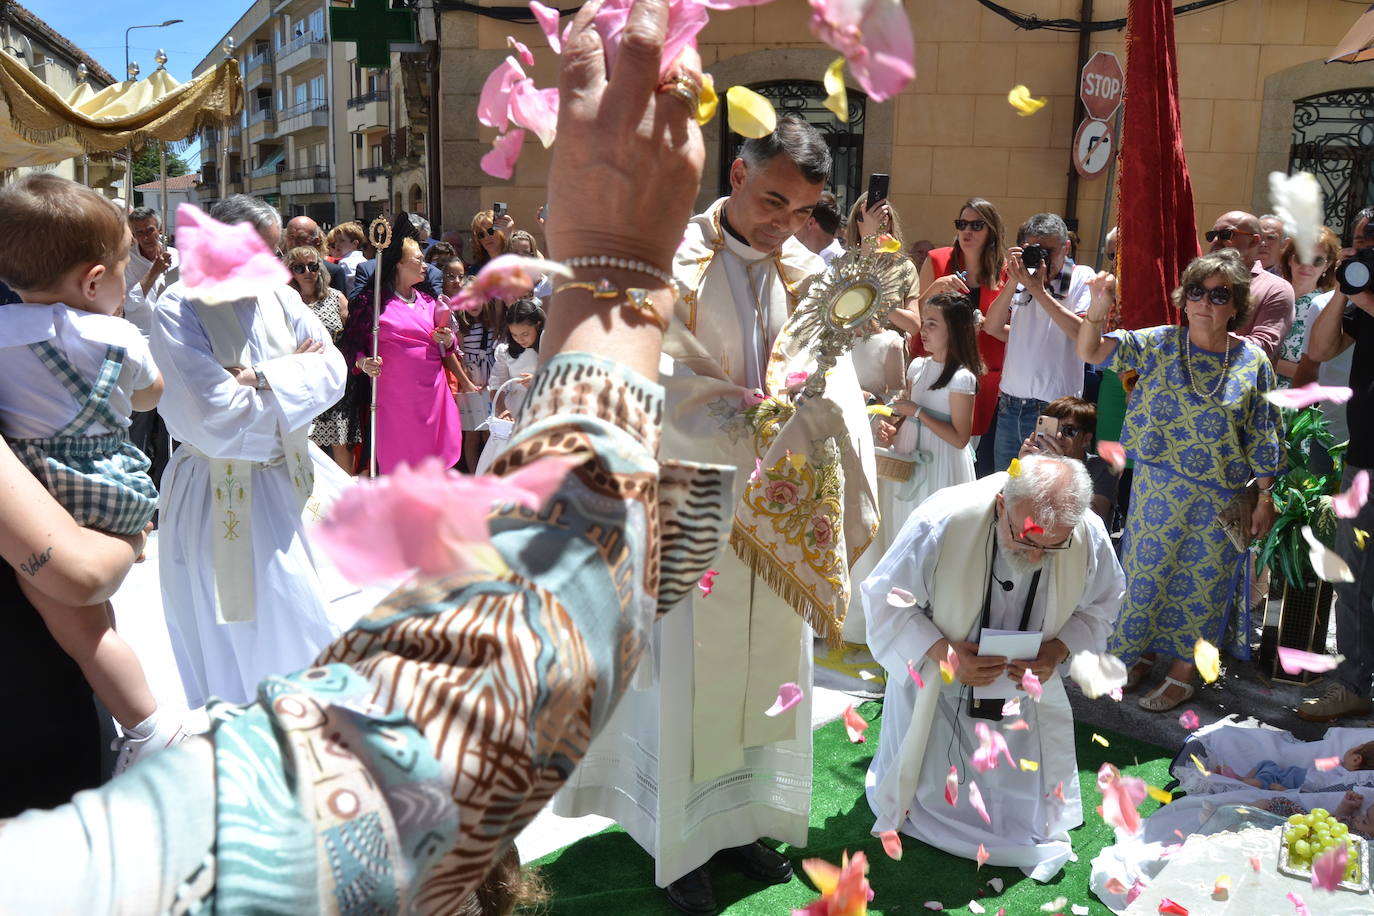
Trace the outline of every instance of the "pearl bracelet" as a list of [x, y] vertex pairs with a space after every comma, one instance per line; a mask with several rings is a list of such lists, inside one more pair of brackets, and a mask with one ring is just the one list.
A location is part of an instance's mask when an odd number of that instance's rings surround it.
[[669, 273], [640, 260], [602, 255], [596, 256], [581, 256], [564, 259], [562, 263], [569, 268], [589, 267], [612, 268], [643, 274], [657, 280], [664, 286], [677, 289], [676, 279]]

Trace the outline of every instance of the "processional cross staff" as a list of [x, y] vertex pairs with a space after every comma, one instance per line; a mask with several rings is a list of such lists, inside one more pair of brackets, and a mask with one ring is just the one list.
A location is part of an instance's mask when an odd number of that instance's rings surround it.
[[[372, 340], [371, 357], [375, 366], [379, 353], [379, 328], [382, 288], [382, 255], [384, 250], [389, 247], [392, 239], [392, 224], [383, 216], [379, 216], [370, 223], [368, 234], [370, 242], [376, 251], [373, 276], [374, 284], [372, 308]], [[374, 479], [377, 475], [377, 419], [378, 373], [371, 376], [369, 470], [369, 476]]]

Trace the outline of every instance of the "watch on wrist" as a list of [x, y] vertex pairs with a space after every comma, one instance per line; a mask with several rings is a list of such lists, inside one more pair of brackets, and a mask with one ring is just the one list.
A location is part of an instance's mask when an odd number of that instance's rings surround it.
[[260, 366], [254, 366], [253, 371], [255, 375], [255, 386], [258, 391], [270, 390], [270, 386], [266, 378], [262, 372]]

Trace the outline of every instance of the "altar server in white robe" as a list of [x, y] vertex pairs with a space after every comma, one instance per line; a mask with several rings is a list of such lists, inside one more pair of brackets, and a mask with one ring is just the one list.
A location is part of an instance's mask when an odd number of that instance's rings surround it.
[[[288, 286], [256, 298], [214, 305], [197, 302], [194, 291], [176, 283], [164, 293], [155, 312], [151, 348], [167, 384], [160, 411], [179, 446], [168, 465], [161, 492], [160, 578], [169, 634], [189, 705], [193, 709], [213, 696], [236, 702], [252, 701], [261, 678], [305, 667], [362, 609], [348, 603], [332, 608], [317, 570], [318, 555], [307, 540], [304, 517], [320, 507], [320, 494], [339, 491], [348, 482], [336, 465], [307, 442], [310, 422], [342, 396], [347, 368], [325, 328]], [[215, 205], [210, 215], [224, 223], [251, 222], [271, 248], [280, 234], [280, 216], [261, 200], [235, 195]]]
[[[735, 518], [733, 539], [710, 564], [717, 570], [711, 595], [694, 592], [658, 621], [651, 658], [555, 804], [556, 814], [612, 816], [655, 860], [655, 879], [681, 913], [715, 913], [716, 906], [706, 863], [719, 853], [723, 863], [765, 883], [789, 880], [789, 860], [756, 840], [766, 836], [798, 847], [806, 844], [811, 786], [812, 625], [838, 639], [846, 601], [836, 610], [832, 594], [801, 556], [788, 556], [780, 528], [758, 515], [741, 524], [749, 497], [770, 484], [780, 501], [793, 503], [825, 466], [837, 488], [834, 515], [811, 519], [815, 562], [848, 590], [848, 561], [871, 540], [876, 521], [872, 448], [862, 393], [847, 356], [829, 373], [826, 394], [774, 415], [775, 401], [761, 406], [755, 392], [776, 394], [795, 384], [787, 379], [815, 364], [807, 341], [789, 335], [788, 320], [824, 263], [792, 236], [807, 220], [832, 170], [830, 152], [813, 127], [796, 117], [783, 117], [772, 136], [746, 142], [731, 169], [732, 194], [690, 220], [673, 271], [683, 290], [665, 341], [660, 380], [668, 391], [663, 453], [676, 459], [737, 467], [733, 492], [694, 494], [694, 511], [716, 504]], [[764, 716], [784, 682], [802, 685], [803, 701], [777, 718]], [[779, 420], [761, 465], [755, 465], [765, 413]], [[801, 474], [772, 458], [782, 442], [789, 443]], [[832, 441], [827, 457], [812, 452], [814, 442]], [[756, 487], [749, 478], [761, 466], [766, 481]], [[799, 573], [777, 573], [788, 559]]]
[[[953, 854], [974, 859], [981, 843], [993, 865], [1016, 866], [1041, 882], [1056, 874], [1072, 854], [1068, 832], [1082, 823], [1071, 710], [1061, 678], [1065, 662], [1080, 651], [1101, 652], [1121, 607], [1125, 580], [1098, 515], [1089, 511], [1092, 483], [1079, 461], [1039, 455], [1021, 459], [1014, 478], [1005, 472], [937, 492], [913, 512], [877, 568], [862, 586], [870, 648], [888, 672], [882, 737], [867, 776], [867, 796], [876, 818], [873, 833], [895, 829]], [[984, 628], [1037, 634], [1040, 649], [1036, 657], [1019, 660], [978, 654], [980, 635]], [[1004, 736], [1015, 764], [977, 772], [970, 761], [981, 744], [975, 729], [980, 720]], [[1019, 715], [1030, 727], [1021, 731], [1007, 728], [1016, 715], [995, 722], [973, 717], [969, 703], [978, 685], [993, 685], [995, 698], [980, 704], [998, 714], [1007, 700], [1019, 697]], [[1018, 688], [1027, 667], [1042, 681], [1043, 695], [1037, 703]], [[959, 662], [953, 683], [943, 684], [939, 664], [952, 646]], [[988, 825], [970, 802], [971, 783], [976, 782], [991, 820]], [[959, 787], [956, 805], [946, 801], [946, 783], [952, 768]], [[907, 670], [914, 664], [925, 685], [919, 688]], [[1021, 759], [1038, 762], [1038, 769], [1022, 769]], [[910, 594], [890, 598], [893, 587]]]

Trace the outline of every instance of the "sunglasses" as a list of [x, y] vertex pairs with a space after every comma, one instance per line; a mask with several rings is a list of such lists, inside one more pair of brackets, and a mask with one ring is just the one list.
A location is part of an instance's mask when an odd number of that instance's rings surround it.
[[986, 220], [978, 219], [972, 220], [954, 219], [954, 225], [957, 231], [971, 230], [976, 232], [981, 231], [987, 226]]
[[1089, 432], [1086, 429], [1077, 427], [1072, 424], [1063, 424], [1058, 427], [1058, 435], [1065, 437], [1072, 438], [1082, 433]]
[[1051, 545], [1041, 544], [1027, 539], [1016, 534], [1011, 528], [1008, 514], [1003, 511], [1003, 517], [1007, 518], [1008, 530], [1012, 541], [1021, 546], [1034, 550], [1052, 551], [1067, 550], [1072, 544], [1072, 534], [1062, 542]]
[[1317, 255], [1311, 263], [1305, 265], [1299, 260], [1291, 265], [1292, 267], [1305, 266], [1320, 268], [1324, 267], [1331, 262], [1328, 258], [1322, 255]]
[[1205, 240], [1210, 243], [1219, 238], [1224, 241], [1230, 241], [1234, 235], [1241, 235], [1253, 238], [1257, 237], [1257, 234], [1236, 228], [1227, 228], [1218, 230], [1210, 230], [1205, 233]]
[[310, 262], [308, 263], [296, 263], [291, 265], [290, 269], [294, 274], [302, 275], [308, 272], [313, 273], [318, 273], [320, 269], [318, 262]]
[[1208, 289], [1200, 284], [1193, 283], [1187, 286], [1184, 292], [1187, 300], [1191, 302], [1198, 302], [1206, 298], [1211, 305], [1220, 307], [1230, 304], [1232, 299], [1232, 291], [1229, 287], [1221, 286]]
[[493, 227], [489, 227], [478, 230], [478, 237], [483, 238], [492, 236], [496, 234], [498, 230]]

